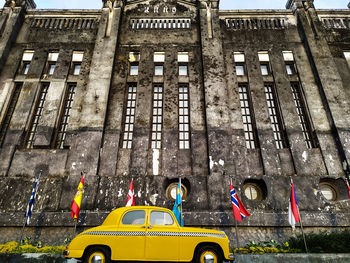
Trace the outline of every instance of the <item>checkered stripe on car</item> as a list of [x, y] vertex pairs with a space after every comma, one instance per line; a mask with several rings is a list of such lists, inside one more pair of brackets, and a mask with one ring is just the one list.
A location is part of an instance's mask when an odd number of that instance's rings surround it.
[[[150, 231], [152, 232], [147, 232], [147, 236], [169, 236], [190, 237], [214, 237], [225, 238], [225, 234], [206, 233], [186, 232], [178, 232], [158, 231]], [[112, 236], [144, 236], [146, 235], [145, 231], [93, 231], [85, 233], [82, 235], [93, 235]]]
[[90, 232], [84, 233], [84, 235], [95, 235], [112, 236], [145, 236], [145, 231], [92, 231]]

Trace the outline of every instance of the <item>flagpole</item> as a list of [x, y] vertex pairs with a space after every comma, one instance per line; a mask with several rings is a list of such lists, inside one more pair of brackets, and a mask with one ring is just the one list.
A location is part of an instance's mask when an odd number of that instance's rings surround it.
[[[308, 253], [308, 249], [307, 245], [304, 231], [303, 227], [302, 220], [300, 213], [301, 212], [299, 212], [300, 224], [302, 232], [304, 243], [306, 251], [306, 253]], [[299, 211], [299, 207], [298, 210]]]
[[[26, 215], [24, 221], [23, 227], [22, 227], [20, 236], [19, 241], [16, 248], [17, 250], [20, 245], [23, 237], [24, 231], [26, 224], [29, 214], [26, 211]], [[34, 198], [35, 198], [37, 190], [39, 185], [40, 177], [42, 173], [42, 170], [40, 170], [39, 175], [39, 179], [36, 187], [35, 190]]]
[[180, 211], [181, 209], [180, 214], [180, 225], [181, 227], [183, 223], [183, 219], [182, 216], [183, 218], [182, 203], [182, 194], [181, 196], [182, 188], [181, 190], [182, 186], [181, 181], [181, 177], [179, 178], [180, 182], [180, 190], [179, 188], [180, 194], [179, 192], [180, 196], [180, 202], [181, 200], [180, 205]]
[[[308, 253], [308, 249], [307, 245], [304, 231], [303, 227], [301, 214], [299, 208], [298, 204], [297, 207], [299, 216], [301, 229], [303, 237], [304, 244], [306, 252], [307, 253]], [[291, 177], [291, 182], [293, 186], [293, 181]]]
[[[235, 225], [236, 235], [236, 239], [238, 251], [239, 254], [240, 248], [239, 241], [238, 228], [238, 224], [236, 219], [234, 217]], [[230, 176], [230, 182], [232, 186], [232, 179]]]

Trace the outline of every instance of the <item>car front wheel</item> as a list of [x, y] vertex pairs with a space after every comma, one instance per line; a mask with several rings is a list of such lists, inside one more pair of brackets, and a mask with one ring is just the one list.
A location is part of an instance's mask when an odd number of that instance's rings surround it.
[[218, 250], [215, 247], [211, 246], [204, 246], [200, 248], [199, 249], [195, 256], [195, 263], [222, 263], [222, 257]]
[[85, 255], [84, 258], [83, 262], [86, 263], [110, 263], [110, 254], [108, 250], [106, 248], [102, 247], [95, 247], [88, 250]]

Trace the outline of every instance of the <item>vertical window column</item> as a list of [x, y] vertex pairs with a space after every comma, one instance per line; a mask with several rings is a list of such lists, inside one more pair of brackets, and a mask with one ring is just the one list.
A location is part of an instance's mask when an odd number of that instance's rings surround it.
[[307, 113], [306, 105], [301, 92], [301, 88], [299, 83], [291, 83], [291, 87], [296, 108], [301, 126], [304, 138], [308, 148], [316, 148], [316, 145], [312, 132], [311, 122]]
[[261, 73], [263, 76], [267, 76], [271, 74], [270, 62], [269, 55], [267, 51], [261, 51], [259, 52], [258, 53], [258, 57], [259, 57]]
[[264, 87], [266, 98], [269, 114], [272, 127], [274, 136], [275, 144], [277, 149], [282, 149], [286, 147], [286, 139], [283, 128], [281, 115], [279, 106], [276, 94], [275, 88], [273, 84], [265, 84]]
[[63, 104], [63, 106], [60, 117], [60, 121], [58, 125], [57, 132], [55, 140], [55, 148], [62, 149], [64, 148], [64, 144], [66, 137], [66, 133], [70, 118], [71, 111], [73, 103], [73, 101], [76, 91], [76, 84], [68, 84]]
[[287, 75], [293, 75], [297, 74], [297, 71], [294, 59], [294, 56], [292, 51], [283, 51], [283, 56], [285, 63], [286, 71]]
[[133, 135], [135, 116], [136, 100], [137, 88], [136, 84], [130, 84], [128, 85], [128, 89], [127, 100], [125, 110], [125, 115], [123, 131], [122, 142], [121, 147], [124, 148], [131, 149], [132, 145], [132, 141]]
[[245, 54], [242, 52], [234, 52], [234, 57], [235, 67], [236, 75], [238, 76], [242, 76], [246, 75], [245, 57]]
[[256, 136], [256, 127], [255, 122], [253, 119], [253, 113], [251, 104], [250, 93], [249, 89], [247, 84], [239, 84], [238, 88], [239, 94], [241, 111], [245, 136], [246, 143], [246, 147], [249, 149], [253, 149], [258, 148]]
[[59, 53], [57, 52], [50, 52], [48, 55], [48, 57], [46, 69], [46, 74], [49, 75], [53, 75], [56, 67], [56, 63], [58, 59]]
[[163, 76], [164, 72], [165, 53], [166, 52], [154, 52], [154, 75], [157, 76]]
[[36, 102], [33, 115], [31, 119], [27, 134], [26, 136], [25, 145], [26, 148], [33, 148], [34, 139], [38, 124], [43, 110], [44, 104], [48, 90], [49, 86], [49, 83], [42, 83], [40, 89], [39, 95]]
[[163, 105], [163, 86], [158, 84], [156, 84], [153, 88], [153, 112], [152, 117], [151, 146], [152, 149], [161, 149], [162, 131], [162, 127]]
[[133, 51], [135, 52], [129, 52], [129, 75], [132, 76], [136, 76], [138, 75], [139, 67], [140, 54], [141, 53]]
[[80, 75], [81, 67], [84, 55], [84, 52], [82, 51], [73, 51], [72, 58], [71, 69], [70, 74], [73, 75]]
[[34, 50], [25, 50], [23, 54], [22, 60], [19, 72], [20, 74], [27, 75], [29, 71], [31, 62], [34, 54]]
[[4, 118], [1, 124], [0, 131], [0, 148], [3, 145], [8, 128], [17, 103], [18, 101], [19, 96], [22, 89], [23, 83], [16, 83], [14, 89], [14, 90], [11, 96], [8, 107], [4, 116]]
[[179, 88], [179, 149], [189, 149], [190, 147], [190, 126], [189, 117], [190, 119], [189, 110], [189, 89], [187, 85], [180, 85]]
[[177, 58], [178, 62], [178, 75], [181, 76], [188, 76], [188, 69], [189, 57], [188, 52], [178, 52]]

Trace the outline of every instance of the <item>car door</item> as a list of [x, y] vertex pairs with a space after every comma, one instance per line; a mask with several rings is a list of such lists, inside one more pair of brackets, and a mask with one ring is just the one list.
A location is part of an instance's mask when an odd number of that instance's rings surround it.
[[150, 215], [149, 213], [148, 220], [146, 238], [145, 256], [146, 260], [176, 261], [178, 260], [179, 256], [179, 227], [172, 215], [166, 211], [154, 210], [150, 210]]
[[145, 237], [146, 235], [146, 210], [142, 209], [138, 210], [127, 211], [123, 214], [119, 225], [117, 229], [115, 237], [115, 241], [112, 248], [115, 253], [112, 260], [144, 260]]

